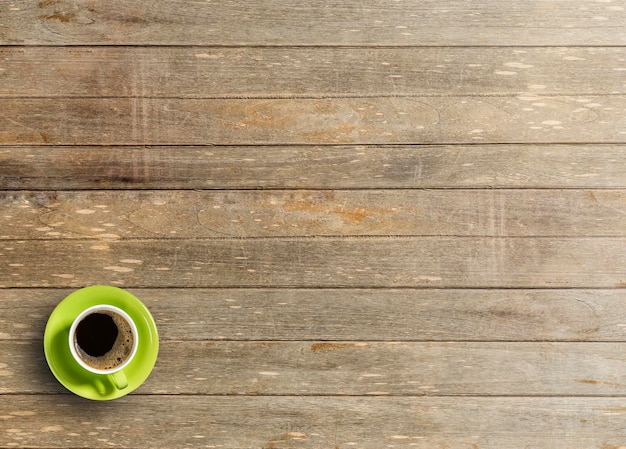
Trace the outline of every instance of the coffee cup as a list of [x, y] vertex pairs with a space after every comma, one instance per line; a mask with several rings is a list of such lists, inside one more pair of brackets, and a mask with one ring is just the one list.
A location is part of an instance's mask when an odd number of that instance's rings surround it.
[[146, 306], [130, 292], [113, 286], [97, 285], [79, 289], [66, 296], [53, 310], [46, 325], [43, 344], [45, 356], [52, 373], [60, 383], [70, 391], [82, 397], [93, 400], [112, 400], [125, 396], [141, 386], [153, 370], [158, 356], [159, 340], [155, 321]]
[[93, 380], [96, 390], [104, 394], [107, 388], [104, 381], [107, 377], [118, 390], [123, 390], [128, 387], [128, 380], [123, 370], [134, 359], [139, 343], [139, 336], [135, 322], [125, 311], [115, 306], [107, 304], [97, 304], [82, 311], [73, 321], [69, 333], [69, 346], [72, 357], [82, 368], [99, 376], [94, 376]]

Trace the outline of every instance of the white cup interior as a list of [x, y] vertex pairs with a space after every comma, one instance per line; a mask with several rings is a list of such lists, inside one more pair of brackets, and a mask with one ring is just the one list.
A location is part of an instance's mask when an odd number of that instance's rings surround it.
[[[97, 374], [110, 374], [121, 370], [127, 366], [132, 360], [136, 353], [138, 345], [138, 335], [136, 326], [133, 320], [126, 312], [119, 308], [111, 305], [103, 304], [90, 307], [79, 314], [74, 320], [70, 328], [69, 337], [69, 345], [71, 353], [77, 363], [90, 372]], [[95, 368], [85, 363], [79, 355], [76, 349], [75, 336], [76, 331], [79, 324], [83, 319], [89, 315], [101, 311], [109, 311], [120, 315], [127, 321], [131, 328], [133, 335], [133, 345], [129, 357], [121, 364], [111, 369], [104, 370]]]

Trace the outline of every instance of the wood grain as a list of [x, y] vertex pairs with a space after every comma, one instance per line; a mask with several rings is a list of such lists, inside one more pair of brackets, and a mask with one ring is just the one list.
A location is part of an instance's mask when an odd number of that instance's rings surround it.
[[0, 241], [0, 263], [7, 268], [0, 273], [0, 287], [71, 287], [102, 283], [130, 287], [431, 287], [605, 288], [623, 287], [626, 280], [626, 238], [508, 238], [410, 237], [402, 238], [370, 237], [356, 238], [226, 239], [222, 240], [184, 239], [177, 240], [151, 239], [118, 240], [109, 235], [107, 239], [78, 241], [70, 240]]
[[99, 238], [113, 236], [139, 238], [190, 238], [332, 236], [540, 236], [626, 236], [626, 190], [568, 190], [562, 191], [525, 189], [521, 190], [380, 190], [220, 191], [203, 192], [191, 191], [85, 191], [0, 192], [0, 209], [5, 212], [0, 217], [0, 239]]
[[[626, 366], [625, 343], [482, 343], [314, 342], [185, 342], [164, 342], [159, 349], [159, 361], [150, 377], [136, 393], [143, 394], [175, 393], [189, 395], [272, 395], [423, 396], [475, 395], [482, 396], [624, 396], [626, 392]], [[0, 348], [0, 359], [5, 360], [0, 394], [40, 394], [63, 393], [64, 389], [53, 377], [46, 365], [39, 341], [4, 342]]]
[[430, 449], [434, 447], [519, 449], [548, 446], [555, 449], [617, 448], [625, 442], [623, 426], [624, 415], [623, 398], [524, 398], [430, 397], [401, 398], [393, 397], [270, 397], [132, 396], [110, 403], [89, 403], [76, 397], [57, 395], [13, 395], [10, 401], [0, 402], [0, 416], [5, 417], [8, 431], [0, 435], [0, 445], [16, 444], [25, 446], [66, 447], [101, 447], [109, 441], [124, 447], [153, 448], [218, 445], [236, 449], [251, 448], [285, 448], [354, 447], [375, 449], [389, 445]]
[[333, 1], [321, 6], [297, 1], [265, 1], [262, 6], [225, 0], [220, 2], [172, 2], [165, 0], [141, 1], [113, 0], [104, 4], [88, 1], [46, 0], [38, 3], [16, 0], [0, 19], [0, 44], [44, 45], [49, 44], [93, 45], [98, 44], [133, 45], [360, 45], [373, 46], [396, 45], [486, 46], [522, 45], [625, 45], [626, 39], [620, 32], [626, 24], [623, 10], [611, 4], [581, 0], [561, 1], [548, 1], [537, 4], [519, 0], [509, 2], [506, 9], [496, 0], [485, 0], [477, 2], [428, 0], [417, 3], [406, 0], [391, 3], [383, 0]]
[[368, 188], [626, 188], [626, 145], [477, 145], [450, 146], [285, 146], [243, 147], [239, 146], [159, 147], [92, 147], [10, 146], [0, 147], [0, 189], [218, 189], [291, 188], [295, 189]]
[[[575, 289], [373, 289], [276, 289], [272, 288], [256, 289], [180, 289], [166, 288], [162, 289], [131, 289], [133, 293], [145, 303], [155, 318], [161, 341], [182, 340], [288, 341], [295, 340], [349, 341], [572, 341], [626, 342], [626, 299], [620, 289], [599, 290]], [[0, 294], [0, 340], [42, 339], [47, 318], [59, 302], [71, 293], [71, 289], [1, 289]]]
[[337, 144], [516, 143], [626, 143], [626, 96], [620, 95], [598, 97], [566, 96], [544, 97], [525, 95], [514, 96], [474, 97], [470, 96], [448, 97], [300, 99], [217, 99], [213, 100], [124, 98], [108, 99], [5, 99], [0, 117], [0, 144], [119, 145], [146, 144], [214, 144], [235, 145], [258, 144]]
[[[363, 0], [235, 2], [231, 0], [11, 0], [0, 8], [0, 448], [85, 448], [430, 449], [626, 449], [626, 294], [626, 8], [613, 0]], [[146, 383], [129, 396], [106, 403], [82, 400], [64, 389], [46, 366], [41, 344], [47, 318], [59, 302], [76, 289], [93, 283], [129, 287], [147, 306], [157, 321], [161, 343], [158, 364]]]
[[623, 68], [626, 50], [620, 47], [539, 47], [495, 48], [473, 47], [451, 48], [312, 48], [272, 47], [268, 48], [160, 47], [114, 47], [0, 47], [1, 97], [165, 97], [188, 98], [268, 98], [289, 97], [440, 95], [486, 95], [535, 93], [545, 95], [581, 93], [585, 95], [626, 93]]

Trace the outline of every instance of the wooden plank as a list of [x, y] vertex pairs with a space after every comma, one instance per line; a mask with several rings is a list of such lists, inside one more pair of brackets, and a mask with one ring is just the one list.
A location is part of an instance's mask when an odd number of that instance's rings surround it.
[[529, 96], [455, 97], [296, 99], [216, 99], [212, 100], [127, 98], [101, 99], [5, 99], [0, 117], [0, 144], [128, 145], [137, 144], [222, 144], [235, 145], [258, 144], [348, 144], [503, 143], [626, 143], [626, 96], [581, 97], [571, 96], [540, 97]]
[[626, 280], [626, 238], [563, 238], [373, 237], [351, 238], [229, 239], [219, 240], [185, 239], [175, 240], [151, 239], [109, 240], [32, 240], [0, 241], [0, 262], [5, 268], [0, 274], [0, 287], [70, 287], [101, 283], [133, 287], [435, 287], [604, 288], [624, 287]]
[[626, 188], [626, 145], [469, 145], [465, 146], [350, 146], [186, 147], [90, 147], [76, 148], [42, 146], [0, 147], [0, 189], [124, 189], [135, 188], [165, 189], [169, 188], [204, 189], [261, 188], [505, 188]]
[[127, 47], [0, 47], [0, 67], [3, 82], [0, 86], [0, 97], [108, 97], [261, 98], [327, 96], [436, 95], [490, 95], [532, 92], [546, 94], [613, 94], [626, 92], [623, 69], [626, 49], [614, 47], [507, 48], [295, 48]]
[[[431, 289], [177, 289], [136, 289], [130, 290], [144, 302], [155, 317], [161, 340], [232, 340], [243, 341], [318, 340], [363, 341], [371, 340], [406, 341], [626, 341], [626, 299], [621, 290], [549, 289], [518, 290]], [[47, 318], [58, 303], [73, 291], [66, 289], [0, 289], [0, 340], [42, 339]]]
[[623, 398], [564, 398], [396, 397], [271, 397], [131, 396], [109, 403], [88, 403], [77, 397], [58, 395], [14, 395], [0, 403], [0, 414], [6, 421], [7, 431], [0, 434], [0, 446], [16, 445], [31, 447], [101, 447], [114, 441], [118, 447], [147, 448], [222, 446], [235, 449], [296, 447], [301, 448], [339, 447], [378, 448], [390, 445], [428, 449], [435, 447], [518, 449], [533, 447], [548, 447], [557, 449], [618, 448], [625, 443]]
[[112, 0], [105, 5], [94, 2], [75, 3], [62, 0], [45, 0], [38, 3], [15, 0], [0, 19], [0, 44], [60, 44], [189, 45], [437, 45], [445, 46], [492, 45], [625, 45], [626, 39], [620, 32], [626, 25], [623, 9], [610, 3], [579, 0], [550, 0], [538, 4], [520, 0], [509, 1], [504, 9], [497, 0], [470, 2], [459, 0], [396, 1], [392, 3], [382, 0], [359, 0], [327, 2], [324, 7], [295, 0], [283, 1], [273, 0], [264, 2], [262, 8], [255, 4], [244, 4], [228, 0], [207, 3], [187, 1], [174, 4], [165, 0], [155, 0], [140, 3], [127, 0]]
[[[149, 379], [137, 393], [144, 394], [237, 395], [379, 395], [446, 396], [450, 395], [519, 396], [573, 395], [578, 396], [624, 396], [626, 392], [626, 366], [625, 343], [423, 343], [367, 342], [187, 342], [165, 342], [160, 346], [158, 362]], [[0, 394], [40, 394], [63, 393], [64, 389], [50, 374], [41, 349], [41, 341], [4, 342], [0, 347], [0, 360], [5, 360]]]
[[626, 190], [365, 190], [316, 190], [278, 191], [125, 191], [119, 192], [97, 191], [82, 191], [0, 192], [0, 239], [100, 238], [113, 235], [136, 238], [200, 238], [255, 237], [389, 235], [416, 236], [626, 236]]

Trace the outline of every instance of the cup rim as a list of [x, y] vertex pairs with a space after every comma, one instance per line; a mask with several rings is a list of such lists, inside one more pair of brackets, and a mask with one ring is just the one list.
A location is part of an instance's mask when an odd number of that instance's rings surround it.
[[[138, 345], [138, 331], [134, 320], [123, 310], [118, 307], [105, 303], [92, 306], [82, 311], [73, 321], [69, 331], [68, 341], [71, 353], [73, 358], [81, 367], [94, 374], [99, 374], [103, 375], [110, 374], [120, 371], [126, 367], [133, 359], [137, 351]], [[100, 310], [110, 311], [120, 315], [128, 322], [131, 327], [133, 334], [133, 346], [130, 355], [123, 363], [116, 367], [111, 369], [105, 370], [94, 368], [88, 365], [81, 359], [76, 350], [73, 338], [78, 325], [87, 315]]]

